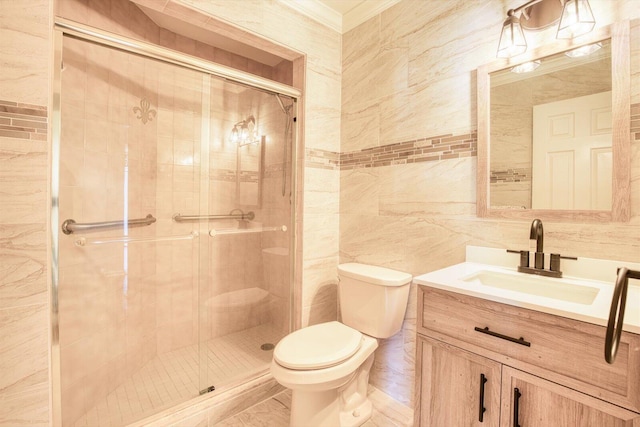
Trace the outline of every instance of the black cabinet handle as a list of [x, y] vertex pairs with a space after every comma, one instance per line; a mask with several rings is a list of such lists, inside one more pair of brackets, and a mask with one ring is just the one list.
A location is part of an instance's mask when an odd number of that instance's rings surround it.
[[519, 400], [521, 396], [521, 394], [518, 388], [514, 388], [514, 392], [513, 413], [513, 420], [514, 418], [513, 426], [516, 427], [521, 427], [518, 421], [519, 417]]
[[505, 335], [496, 332], [490, 331], [488, 327], [483, 328], [475, 327], [474, 330], [489, 335], [512, 342], [529, 347], [531, 346], [531, 343], [527, 341], [522, 337], [518, 339]]
[[481, 374], [480, 377], [479, 410], [479, 422], [483, 422], [483, 415], [486, 410], [484, 406], [484, 401], [485, 383], [488, 381], [484, 374]]

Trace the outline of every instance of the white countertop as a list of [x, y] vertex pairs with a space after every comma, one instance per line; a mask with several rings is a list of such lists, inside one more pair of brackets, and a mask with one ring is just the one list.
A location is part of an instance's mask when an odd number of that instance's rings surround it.
[[[640, 263], [634, 263], [584, 258], [576, 260], [561, 260], [561, 269], [565, 271], [562, 279], [548, 279], [578, 286], [586, 286], [600, 289], [592, 304], [583, 304], [495, 287], [480, 284], [475, 280], [463, 280], [481, 271], [492, 271], [516, 277], [525, 274], [516, 272], [520, 254], [509, 254], [503, 249], [484, 248], [469, 246], [467, 250], [467, 261], [462, 263], [415, 277], [413, 282], [423, 285], [551, 314], [557, 315], [606, 327], [614, 288], [617, 267], [625, 267], [635, 270], [640, 270]], [[629, 279], [623, 330], [640, 334], [640, 280]]]

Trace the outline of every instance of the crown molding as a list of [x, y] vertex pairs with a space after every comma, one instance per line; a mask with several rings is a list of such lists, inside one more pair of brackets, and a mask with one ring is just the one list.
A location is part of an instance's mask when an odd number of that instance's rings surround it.
[[279, 2], [318, 22], [342, 34], [342, 14], [318, 0], [279, 0]]
[[320, 0], [278, 0], [283, 4], [316, 21], [342, 34], [354, 28], [399, 2], [401, 0], [389, 0], [363, 1], [357, 6], [343, 15], [339, 12], [329, 7]]

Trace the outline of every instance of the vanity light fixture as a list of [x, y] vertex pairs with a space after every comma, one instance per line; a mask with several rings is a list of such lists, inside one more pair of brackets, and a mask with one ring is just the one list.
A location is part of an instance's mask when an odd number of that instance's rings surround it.
[[520, 22], [520, 18], [515, 15], [516, 10], [508, 10], [508, 18], [503, 23], [498, 50], [498, 57], [507, 58], [526, 52], [527, 45], [523, 30]]
[[587, 56], [593, 53], [602, 48], [602, 43], [598, 42], [593, 44], [587, 45], [565, 52], [565, 55], [571, 58], [577, 58]]
[[257, 143], [259, 140], [257, 136], [256, 125], [256, 121], [254, 116], [250, 114], [247, 118], [236, 123], [233, 127], [230, 138], [231, 142], [238, 144], [240, 146]]
[[538, 68], [540, 66], [541, 62], [540, 60], [536, 60], [520, 64], [512, 68], [511, 69], [510, 71], [518, 74], [531, 72]]
[[557, 38], [562, 39], [568, 39], [588, 33], [595, 27], [595, 20], [589, 4], [588, 0], [567, 0], [564, 4], [560, 22], [558, 27]]
[[[543, 28], [547, 25], [560, 21], [556, 35], [558, 39], [572, 38], [589, 32], [595, 27], [595, 21], [588, 0], [531, 0], [516, 8], [508, 10], [507, 19], [503, 22], [497, 55], [501, 58], [509, 58], [525, 52], [527, 48], [526, 40], [523, 28], [530, 29]], [[535, 5], [537, 14], [543, 16], [545, 21], [539, 27], [531, 27], [526, 25], [520, 20], [531, 20]], [[558, 17], [559, 6], [562, 5], [562, 11]]]

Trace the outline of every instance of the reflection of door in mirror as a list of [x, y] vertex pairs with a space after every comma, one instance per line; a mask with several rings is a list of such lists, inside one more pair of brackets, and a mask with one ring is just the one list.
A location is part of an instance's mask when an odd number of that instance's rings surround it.
[[585, 96], [533, 106], [533, 152], [532, 209], [595, 210], [610, 210], [612, 192], [611, 91]]
[[242, 206], [253, 207], [260, 207], [261, 197], [261, 190], [262, 178], [261, 180], [263, 158], [262, 153], [264, 144], [260, 142], [248, 144], [238, 146], [237, 165], [238, 170], [236, 187], [238, 204]]
[[[574, 99], [609, 91], [609, 112], [597, 117], [599, 127], [604, 117], [609, 119], [607, 126], [611, 128], [611, 62], [610, 43], [603, 40], [601, 49], [587, 57], [571, 58], [562, 53], [540, 59], [541, 64], [533, 73], [517, 74], [508, 69], [490, 73], [490, 145], [489, 150], [490, 190], [489, 195], [490, 207], [494, 209], [515, 208], [520, 209], [611, 210], [611, 195], [604, 196], [600, 193], [593, 204], [590, 198], [579, 199], [582, 192], [576, 193], [576, 204], [564, 204], [568, 197], [569, 187], [573, 188], [568, 175], [568, 154], [561, 155], [558, 148], [538, 148], [534, 136], [535, 121], [534, 112], [536, 106]], [[607, 169], [604, 159], [610, 155], [612, 138], [610, 132], [606, 144], [609, 154], [599, 152], [597, 158], [598, 180]], [[609, 163], [608, 176], [591, 184], [591, 178], [576, 178], [580, 182], [587, 180], [588, 187], [595, 186], [598, 190], [611, 185], [611, 168]], [[545, 159], [537, 167], [534, 163], [534, 153], [547, 150], [555, 153], [553, 159]], [[552, 184], [554, 204], [533, 195], [534, 188], [542, 188], [540, 194], [549, 193]], [[574, 170], [581, 170], [592, 166], [588, 155], [573, 160], [586, 163], [575, 164]], [[558, 133], [569, 123], [559, 120], [554, 122]], [[539, 178], [547, 177], [554, 173], [553, 183], [537, 182]], [[552, 172], [546, 169], [550, 161], [555, 168]], [[585, 124], [578, 124], [579, 129], [587, 128]], [[564, 175], [558, 175], [562, 169]]]

